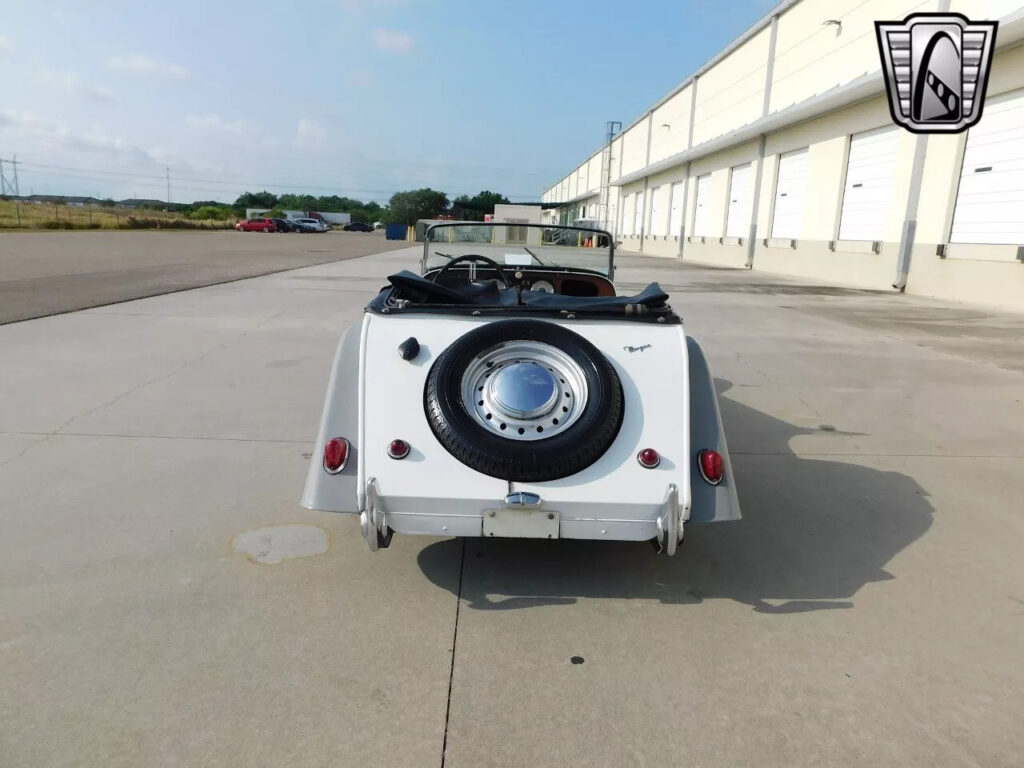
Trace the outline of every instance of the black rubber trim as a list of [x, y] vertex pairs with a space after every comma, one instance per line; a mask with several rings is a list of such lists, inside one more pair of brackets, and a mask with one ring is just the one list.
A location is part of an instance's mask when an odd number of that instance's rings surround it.
[[[544, 482], [573, 475], [594, 463], [612, 444], [621, 426], [624, 403], [621, 383], [611, 363], [595, 346], [578, 334], [554, 323], [531, 320], [503, 320], [487, 323], [461, 336], [436, 359], [428, 375], [424, 393], [424, 407], [428, 422], [440, 444], [462, 463], [483, 474], [509, 481]], [[521, 339], [541, 342], [558, 348], [570, 356], [583, 370], [588, 389], [587, 404], [577, 421], [562, 433], [536, 441], [521, 441], [504, 438], [480, 425], [463, 405], [461, 391], [462, 376], [468, 364], [481, 352], [501, 343]]]
[[655, 323], [661, 325], [680, 325], [683, 319], [673, 311], [669, 305], [660, 308], [650, 309], [643, 313], [627, 312], [624, 307], [595, 309], [561, 309], [511, 305], [495, 306], [456, 304], [439, 304], [398, 306], [391, 300], [392, 286], [386, 286], [370, 301], [364, 310], [379, 315], [407, 315], [411, 314], [445, 316], [518, 317], [564, 319], [611, 319], [632, 323]]

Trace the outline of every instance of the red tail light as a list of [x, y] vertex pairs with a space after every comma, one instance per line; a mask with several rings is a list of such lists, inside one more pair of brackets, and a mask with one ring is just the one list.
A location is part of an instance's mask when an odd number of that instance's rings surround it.
[[716, 451], [711, 449], [703, 449], [698, 453], [697, 460], [698, 468], [703, 479], [710, 484], [715, 485], [720, 484], [724, 476], [724, 461], [722, 455]]
[[389, 445], [387, 450], [388, 456], [394, 459], [403, 459], [410, 453], [410, 445], [402, 439], [394, 439]]
[[346, 467], [350, 452], [350, 446], [348, 442], [345, 438], [336, 437], [327, 441], [324, 448], [323, 467], [330, 474], [336, 474], [342, 471]]
[[660, 463], [660, 455], [654, 448], [644, 448], [637, 455], [638, 462], [645, 468], [652, 469], [657, 467]]

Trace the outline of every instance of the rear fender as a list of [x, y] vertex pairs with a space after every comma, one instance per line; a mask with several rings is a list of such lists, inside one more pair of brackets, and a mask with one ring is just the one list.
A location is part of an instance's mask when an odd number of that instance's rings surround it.
[[[691, 452], [693, 464], [691, 474], [691, 505], [690, 522], [709, 522], [741, 519], [741, 514], [733, 474], [713, 381], [704, 353], [696, 340], [687, 335], [686, 339], [689, 363]], [[718, 451], [724, 458], [724, 479], [716, 487], [704, 481], [696, 465], [697, 453], [704, 448]]]
[[[319, 430], [311, 461], [301, 502], [302, 506], [311, 509], [338, 512], [358, 512], [360, 504], [359, 496], [358, 467], [360, 462], [359, 397], [361, 330], [363, 324], [354, 324], [344, 332], [339, 343], [332, 368]], [[346, 466], [339, 474], [331, 475], [323, 469], [323, 455], [325, 442], [335, 437], [344, 437], [350, 443], [350, 452]]]

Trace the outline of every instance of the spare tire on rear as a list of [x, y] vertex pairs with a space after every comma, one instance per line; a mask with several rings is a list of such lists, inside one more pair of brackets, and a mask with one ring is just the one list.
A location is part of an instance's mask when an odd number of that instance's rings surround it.
[[590, 466], [607, 451], [619, 431], [623, 413], [623, 391], [618, 376], [608, 359], [587, 339], [557, 324], [536, 320], [506, 320], [487, 323], [461, 336], [436, 359], [428, 375], [424, 395], [426, 418], [439, 442], [460, 462], [484, 474], [510, 481], [541, 482], [567, 477]]

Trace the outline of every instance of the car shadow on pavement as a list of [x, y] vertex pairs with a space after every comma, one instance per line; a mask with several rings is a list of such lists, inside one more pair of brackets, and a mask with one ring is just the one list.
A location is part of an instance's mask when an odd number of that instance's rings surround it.
[[[800, 458], [789, 447], [791, 438], [816, 431], [788, 423], [719, 395], [722, 417], [733, 451], [732, 460], [744, 518], [740, 521], [686, 526], [684, 541], [672, 559], [655, 553], [649, 543], [556, 540], [483, 539], [447, 540], [424, 547], [417, 560], [424, 574], [438, 585], [457, 593], [460, 585], [451, 580], [451, 561], [465, 556], [460, 592], [471, 609], [501, 610], [570, 604], [581, 598], [655, 599], [667, 604], [697, 604], [706, 599], [727, 598], [752, 606], [758, 612], [789, 613], [854, 607], [851, 599], [864, 584], [891, 579], [884, 566], [898, 553], [924, 534], [931, 525], [933, 510], [924, 491], [913, 478], [899, 472], [885, 471], [846, 461]], [[718, 381], [720, 393], [729, 383]]]

